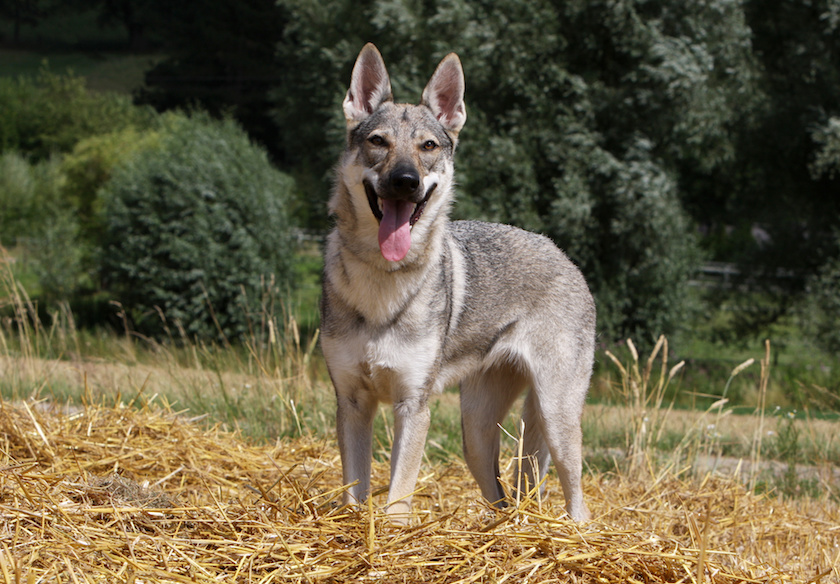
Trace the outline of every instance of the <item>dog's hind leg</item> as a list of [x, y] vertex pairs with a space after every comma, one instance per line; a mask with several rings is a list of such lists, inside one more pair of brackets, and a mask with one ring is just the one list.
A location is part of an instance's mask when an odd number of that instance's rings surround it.
[[[553, 371], [553, 375], [535, 376], [530, 405], [526, 404], [526, 418], [534, 419], [531, 425], [541, 426], [544, 441], [555, 465], [564, 493], [567, 511], [574, 521], [583, 521], [589, 519], [590, 515], [583, 500], [581, 481], [582, 465], [582, 435], [580, 422], [585, 398], [589, 383], [589, 375], [585, 367], [579, 365], [573, 374], [562, 374], [569, 370], [565, 367], [558, 367]], [[530, 451], [528, 436], [528, 430], [526, 425], [526, 451]], [[545, 464], [541, 464], [539, 471], [545, 473]], [[538, 443], [535, 438], [530, 444]], [[541, 459], [539, 452], [537, 458]]]
[[506, 495], [499, 480], [500, 425], [510, 407], [525, 386], [525, 379], [514, 366], [501, 365], [479, 374], [474, 374], [461, 382], [461, 410], [464, 457], [485, 498], [492, 503], [500, 504]]

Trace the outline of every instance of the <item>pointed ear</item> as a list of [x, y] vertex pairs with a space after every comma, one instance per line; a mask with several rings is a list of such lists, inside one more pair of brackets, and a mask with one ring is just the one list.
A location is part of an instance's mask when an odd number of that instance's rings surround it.
[[343, 103], [343, 108], [348, 125], [355, 125], [364, 120], [384, 102], [392, 99], [392, 95], [389, 77], [382, 56], [378, 50], [372, 43], [368, 43], [362, 49], [353, 68], [350, 87]]
[[447, 131], [457, 136], [466, 121], [466, 111], [464, 101], [465, 82], [461, 62], [456, 54], [450, 53], [441, 61], [427, 85], [422, 94], [421, 103], [429, 107]]

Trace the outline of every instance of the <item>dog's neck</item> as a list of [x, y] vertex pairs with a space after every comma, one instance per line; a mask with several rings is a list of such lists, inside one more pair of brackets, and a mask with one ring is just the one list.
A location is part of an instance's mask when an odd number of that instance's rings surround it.
[[[386, 326], [400, 313], [408, 300], [416, 295], [423, 286], [431, 285], [429, 275], [440, 271], [444, 255], [441, 251], [446, 242], [448, 219], [445, 215], [426, 226], [428, 230], [423, 240], [414, 245], [405, 259], [398, 262], [390, 262], [383, 257], [377, 244], [375, 234], [370, 235], [370, 227], [363, 227], [353, 215], [343, 216], [340, 209], [336, 209], [336, 225], [328, 237], [326, 250], [327, 260], [332, 266], [329, 275], [329, 290], [348, 307], [355, 311], [369, 324]], [[368, 231], [367, 237], [358, 237], [360, 232]]]

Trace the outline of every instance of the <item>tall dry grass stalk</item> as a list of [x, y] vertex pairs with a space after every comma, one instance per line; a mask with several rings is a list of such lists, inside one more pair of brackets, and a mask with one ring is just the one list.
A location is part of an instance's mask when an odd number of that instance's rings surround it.
[[762, 450], [762, 442], [765, 435], [764, 425], [765, 417], [767, 391], [769, 382], [770, 358], [770, 343], [769, 339], [765, 341], [765, 354], [760, 364], [761, 370], [759, 384], [758, 401], [756, 407], [756, 414], [759, 418], [759, 423], [753, 438], [750, 459], [751, 466], [750, 471], [750, 488], [754, 489], [759, 476], [761, 468]]
[[[16, 278], [12, 267], [15, 260], [7, 250], [0, 245], [0, 359], [14, 355], [17, 363], [17, 367], [7, 367], [0, 369], [0, 389], [15, 394], [24, 391], [28, 380], [38, 368], [38, 357], [47, 345], [57, 336], [65, 342], [74, 335], [75, 327], [70, 331], [58, 333], [56, 327], [45, 329], [41, 322], [36, 305]], [[43, 387], [43, 384], [34, 385], [32, 393], [38, 394]]]
[[[626, 457], [629, 462], [628, 472], [635, 478], [648, 470], [651, 448], [661, 441], [665, 418], [672, 409], [674, 401], [663, 407], [667, 389], [674, 376], [684, 367], [685, 362], [681, 361], [668, 369], [668, 343], [664, 334], [658, 340], [641, 371], [638, 351], [631, 339], [626, 340], [632, 359], [626, 368], [610, 350], [605, 353], [618, 368], [621, 375], [620, 395], [629, 408], [632, 421], [626, 440]], [[656, 358], [660, 357], [660, 363], [655, 381], [652, 379]]]
[[[619, 395], [630, 412], [630, 423], [627, 427], [625, 440], [626, 448], [627, 474], [632, 478], [641, 478], [646, 474], [660, 476], [669, 472], [680, 473], [699, 466], [698, 461], [703, 457], [707, 462], [722, 455], [723, 448], [718, 430], [724, 418], [732, 415], [728, 393], [733, 380], [756, 362], [751, 357], [733, 369], [720, 396], [685, 429], [676, 445], [665, 447], [662, 442], [668, 419], [674, 415], [673, 406], [679, 394], [675, 390], [666, 404], [669, 385], [685, 364], [683, 360], [668, 369], [668, 341], [664, 336], [659, 339], [641, 369], [640, 358], [632, 340], [627, 341], [631, 360], [625, 365], [610, 351], [605, 352], [618, 369], [621, 377]], [[752, 439], [750, 462], [750, 485], [754, 488], [762, 469], [761, 458], [766, 398], [769, 379], [770, 345], [768, 340], [765, 344], [765, 355], [761, 363], [761, 374], [755, 415], [759, 421]], [[660, 363], [656, 368], [657, 357]]]
[[[29, 360], [37, 350], [40, 339], [40, 320], [35, 306], [15, 277], [12, 268], [13, 259], [6, 249], [0, 246], [0, 310], [5, 311], [10, 308], [12, 316], [7, 318], [0, 329], [0, 341], [5, 355], [9, 353], [12, 344], [19, 345], [22, 357]], [[13, 329], [18, 338], [18, 342], [13, 344], [10, 333]]]
[[[62, 355], [69, 352], [81, 353], [81, 344], [79, 334], [68, 303], [62, 302], [51, 312], [49, 320], [51, 324], [46, 327], [41, 319], [39, 307], [16, 277], [13, 268], [15, 260], [5, 247], [0, 246], [0, 331], [0, 348], [4, 356], [13, 351], [29, 363], [46, 352]], [[2, 313], [10, 314], [3, 318]]]
[[[164, 313], [158, 313], [169, 331], [176, 330], [177, 334], [170, 333], [166, 343], [146, 338], [142, 341], [158, 355], [157, 361], [166, 367], [188, 406], [192, 409], [207, 409], [214, 417], [234, 426], [251, 427], [248, 433], [267, 439], [277, 436], [300, 435], [310, 431], [322, 432], [328, 425], [321, 402], [329, 395], [318, 378], [313, 361], [317, 348], [319, 331], [315, 330], [309, 337], [305, 338], [291, 309], [279, 296], [273, 282], [264, 282], [259, 310], [248, 315], [248, 332], [236, 341], [224, 337], [219, 328], [220, 343], [210, 343], [189, 338], [180, 323], [168, 324]], [[201, 373], [197, 375], [184, 375], [186, 369]], [[208, 378], [213, 379], [208, 388]]]

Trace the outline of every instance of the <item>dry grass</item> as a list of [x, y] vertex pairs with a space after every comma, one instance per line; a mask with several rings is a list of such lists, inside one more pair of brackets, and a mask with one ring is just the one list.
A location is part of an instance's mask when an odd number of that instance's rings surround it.
[[[595, 520], [582, 526], [565, 520], [556, 483], [549, 483], [549, 501], [525, 501], [517, 508], [498, 513], [485, 508], [463, 463], [424, 467], [416, 502], [418, 517], [411, 528], [391, 528], [375, 508], [356, 511], [340, 507], [340, 463], [332, 440], [307, 438], [256, 448], [226, 432], [202, 429], [184, 417], [163, 409], [87, 406], [76, 411], [57, 410], [40, 404], [0, 406], [0, 574], [4, 582], [335, 582], [358, 581], [417, 582], [783, 582], [840, 581], [840, 509], [826, 499], [788, 502], [753, 495], [737, 482], [712, 476], [698, 482], [669, 475], [637, 478], [607, 474], [586, 478], [585, 489]], [[374, 485], [387, 485], [387, 464], [374, 464]]]

